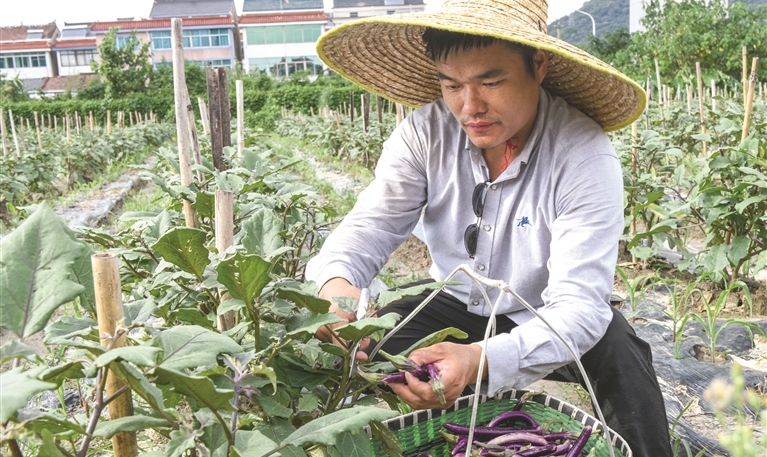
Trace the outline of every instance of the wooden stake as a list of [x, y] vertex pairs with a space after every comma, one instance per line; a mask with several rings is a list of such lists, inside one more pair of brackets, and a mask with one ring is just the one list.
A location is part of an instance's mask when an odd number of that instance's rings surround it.
[[7, 133], [4, 115], [3, 109], [4, 108], [0, 107], [0, 135], [2, 138], [2, 146], [3, 156], [8, 156], [7, 137]]
[[111, 134], [111, 126], [112, 128], [111, 121], [111, 110], [107, 110], [107, 119], [106, 123], [107, 133], [108, 135]]
[[57, 133], [58, 129], [58, 117], [56, 116], [54, 116], [54, 132]]
[[222, 143], [224, 147], [228, 147], [232, 146], [231, 137], [231, 109], [230, 105], [228, 80], [226, 67], [219, 67], [217, 70], [219, 80], [220, 102], [220, 110], [222, 133]]
[[52, 121], [50, 112], [48, 115], [48, 129], [49, 131], [52, 127]]
[[[171, 37], [174, 84], [174, 94], [175, 114], [181, 184], [189, 187], [192, 183], [192, 177], [190, 151], [190, 138], [188, 128], [188, 110], [184, 103], [188, 97], [183, 96], [187, 90], [185, 81], [182, 30], [182, 20], [178, 18], [171, 18], [172, 33]], [[184, 199], [183, 204], [186, 227], [198, 228], [196, 212], [189, 200]]]
[[665, 122], [664, 112], [663, 87], [661, 83], [659, 67], [657, 56], [654, 60], [656, 74], [657, 86], [658, 100], [658, 104], [661, 121], [662, 127], [664, 130], [666, 129]]
[[355, 103], [354, 94], [355, 93], [351, 92], [350, 93], [349, 114], [350, 124], [352, 128], [354, 127], [354, 123]]
[[14, 142], [17, 157], [20, 157], [21, 153], [17, 135], [16, 133], [15, 124], [13, 116], [12, 111], [11, 109], [8, 109], [9, 120], [11, 128], [12, 135]]
[[[696, 62], [696, 72], [698, 93], [699, 103], [699, 107], [701, 127], [701, 131], [704, 135], [706, 133], [706, 129], [704, 111], [703, 89], [701, 73], [701, 69], [700, 62]], [[704, 155], [707, 154], [707, 145], [704, 140], [702, 143], [702, 150]]]
[[711, 82], [711, 108], [712, 112], [716, 112], [716, 102], [715, 97], [717, 96], [716, 89], [716, 83], [714, 79], [712, 79]]
[[65, 113], [65, 117], [66, 133], [67, 143], [71, 143], [71, 129], [69, 112], [68, 111]]
[[[122, 300], [118, 258], [115, 254], [107, 253], [100, 253], [91, 256], [99, 331], [102, 345], [110, 350], [125, 346], [127, 337], [123, 334], [115, 338], [119, 326], [123, 324], [124, 314]], [[136, 432], [118, 432], [112, 439], [112, 452], [115, 457], [134, 457], [138, 455]], [[113, 420], [134, 415], [130, 388], [121, 394], [108, 404], [109, 419]], [[105, 389], [107, 396], [111, 396], [124, 387], [124, 383], [108, 369]]]
[[363, 124], [363, 128], [364, 132], [367, 132], [369, 123], [370, 105], [370, 94], [366, 92], [366, 93], [361, 95], [361, 107]]
[[748, 135], [748, 131], [750, 126], [750, 121], [757, 80], [759, 57], [754, 57], [752, 61], [752, 66], [750, 78], [748, 86], [747, 101], [745, 107], [745, 114], [741, 141], [745, 140]]
[[[233, 192], [217, 189], [215, 192], [215, 230], [216, 246], [220, 256], [233, 244], [233, 223], [234, 219], [233, 214]], [[220, 331], [225, 331], [233, 328], [236, 324], [236, 314], [234, 310], [218, 315], [218, 327]], [[226, 292], [221, 298], [222, 303], [231, 297]]]
[[26, 152], [27, 150], [25, 139], [24, 130], [24, 119], [20, 120], [18, 132], [19, 132], [19, 139], [22, 149], [22, 151]]
[[89, 127], [92, 132], [94, 129], [94, 119], [92, 111], [89, 111]]
[[38, 143], [39, 148], [41, 149], [43, 148], [41, 136], [41, 132], [39, 123], [38, 119], [38, 115], [37, 111], [34, 111], [34, 120], [36, 132]]
[[692, 108], [692, 104], [693, 92], [691, 84], [687, 84], [686, 87], [687, 103], [687, 107], [688, 115], [691, 115]]
[[237, 140], [238, 156], [242, 159], [244, 148], [244, 96], [243, 81], [239, 78], [236, 82], [236, 99], [237, 121]]
[[[185, 98], [184, 101], [187, 111], [188, 126], [190, 134], [190, 139], [194, 161], [197, 165], [202, 165], [202, 161], [194, 112], [194, 109], [188, 96], [188, 93], [184, 93]], [[197, 180], [200, 184], [204, 182], [204, 176], [202, 170], [198, 169], [196, 172]]]
[[747, 103], [748, 81], [748, 66], [747, 61], [748, 59], [747, 46], [743, 45], [742, 48], [742, 76], [743, 98], [743, 106], [745, 107]]
[[80, 125], [81, 127], [80, 121], [80, 117], [78, 113], [79, 112], [75, 112], [75, 121], [76, 135], [80, 136]]
[[221, 93], [219, 89], [219, 78], [216, 70], [209, 67], [206, 71], [208, 102], [210, 125], [210, 138], [212, 158], [214, 167], [218, 170], [222, 172], [224, 168], [223, 159], [223, 135], [224, 127], [222, 123], [221, 110]]

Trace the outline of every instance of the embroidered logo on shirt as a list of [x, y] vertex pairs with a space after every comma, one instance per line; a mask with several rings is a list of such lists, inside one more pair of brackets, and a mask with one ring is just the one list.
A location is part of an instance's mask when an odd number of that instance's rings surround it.
[[518, 222], [517, 226], [520, 227], [532, 226], [532, 225], [528, 217], [526, 216], [520, 217], [522, 218], [517, 219]]

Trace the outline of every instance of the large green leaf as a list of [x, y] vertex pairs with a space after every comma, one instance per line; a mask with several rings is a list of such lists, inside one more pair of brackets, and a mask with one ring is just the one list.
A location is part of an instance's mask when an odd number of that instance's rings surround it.
[[222, 353], [236, 354], [243, 351], [242, 347], [229, 337], [195, 325], [173, 327], [160, 333], [159, 337], [163, 350], [163, 355], [160, 364], [165, 368], [180, 370], [187, 368], [196, 368], [200, 366], [209, 366], [215, 364], [217, 356]]
[[174, 392], [192, 397], [198, 402], [213, 410], [232, 410], [234, 409], [230, 403], [234, 396], [232, 390], [217, 389], [209, 377], [187, 375], [179, 371], [174, 370], [161, 367], [157, 367], [151, 372], [156, 377], [155, 381], [159, 384], [164, 384], [169, 385], [170, 389]]
[[143, 366], [145, 367], [152, 366], [156, 363], [157, 355], [161, 350], [159, 348], [148, 346], [127, 346], [109, 350], [95, 359], [94, 364], [100, 367], [108, 365], [113, 361], [119, 359], [131, 362], [138, 366]]
[[81, 434], [85, 434], [85, 428], [81, 425], [70, 421], [55, 414], [33, 409], [23, 409], [18, 412], [15, 420], [27, 430], [37, 433], [41, 433], [44, 429], [56, 434], [72, 431]]
[[359, 430], [352, 432], [345, 432], [339, 435], [335, 447], [341, 456], [348, 457], [373, 457], [373, 452], [372, 447], [370, 444], [370, 438], [363, 430]]
[[257, 397], [256, 400], [262, 408], [267, 417], [272, 417], [289, 418], [293, 411], [289, 408], [281, 404], [271, 397], [269, 396], [263, 395]]
[[[261, 457], [269, 451], [277, 447], [277, 443], [266, 437], [265, 435], [258, 431], [238, 430], [235, 436], [235, 448], [242, 457]], [[278, 453], [272, 455], [282, 455]]]
[[124, 304], [124, 317], [125, 325], [129, 326], [133, 324], [143, 324], [158, 310], [153, 298], [148, 298], [146, 299], [138, 300]]
[[55, 383], [58, 387], [59, 386], [66, 381], [85, 377], [82, 360], [75, 360], [48, 368], [41, 373], [38, 377], [42, 381]]
[[412, 345], [405, 351], [401, 354], [407, 356], [412, 352], [417, 349], [434, 345], [443, 341], [447, 338], [450, 337], [458, 339], [464, 339], [468, 338], [468, 334], [454, 327], [451, 327], [435, 332], [423, 338]]
[[152, 249], [162, 256], [163, 259], [175, 265], [185, 272], [192, 274], [200, 281], [203, 279], [203, 273], [205, 268], [209, 263], [208, 250], [205, 246], [206, 238], [206, 232], [198, 229], [183, 227], [176, 227], [163, 235], [157, 242], [152, 245]]
[[18, 367], [0, 374], [0, 423], [5, 423], [20, 409], [25, 407], [30, 397], [38, 393], [57, 388], [56, 384], [41, 381], [36, 379], [38, 374], [47, 367], [42, 366], [28, 371], [22, 371], [23, 367]]
[[166, 446], [165, 451], [165, 457], [182, 457], [188, 449], [194, 448], [196, 438], [202, 436], [203, 432], [199, 430], [193, 430], [187, 427], [183, 427], [180, 429], [171, 431], [170, 436], [170, 440]]
[[389, 313], [379, 318], [370, 318], [364, 319], [350, 323], [341, 327], [336, 328], [336, 331], [341, 338], [352, 341], [358, 341], [364, 337], [371, 335], [377, 331], [383, 329], [392, 329], [401, 316], [396, 313]]
[[4, 363], [7, 361], [17, 358], [23, 358], [30, 361], [35, 361], [38, 357], [37, 353], [30, 347], [22, 343], [15, 341], [10, 341], [0, 347], [0, 364]]
[[729, 260], [732, 265], [737, 265], [737, 263], [747, 255], [751, 242], [751, 238], [747, 236], [741, 235], [733, 238], [731, 244], [731, 248], [727, 255]]
[[93, 433], [95, 436], [108, 439], [119, 432], [131, 432], [150, 428], [169, 427], [171, 426], [166, 419], [139, 415], [134, 415], [106, 421], [99, 421]]
[[357, 432], [373, 420], [382, 421], [398, 415], [396, 411], [388, 410], [377, 407], [356, 407], [339, 410], [310, 422], [297, 430], [285, 439], [281, 444], [289, 444], [300, 446], [307, 444], [323, 444], [329, 446], [335, 445], [338, 437], [344, 432]]
[[155, 410], [164, 410], [163, 392], [152, 383], [137, 369], [133, 366], [127, 363], [117, 362], [110, 363], [109, 369], [127, 385], [131, 388], [131, 390], [142, 398]]
[[95, 314], [96, 307], [94, 283], [91, 257], [95, 252], [89, 245], [82, 243], [76, 259], [72, 264], [70, 272], [70, 278], [85, 288], [80, 296], [80, 303], [89, 311]]
[[228, 290], [232, 297], [242, 300], [248, 307], [256, 302], [263, 289], [271, 280], [269, 274], [270, 264], [257, 255], [244, 255], [239, 252], [232, 257], [221, 262], [217, 267], [218, 275], [218, 279]]
[[0, 313], [0, 325], [23, 339], [43, 329], [52, 313], [61, 305], [70, 301], [85, 291], [86, 288], [70, 279], [72, 266], [81, 257], [83, 244], [74, 240], [69, 232], [65, 230], [60, 220], [47, 205], [43, 204], [15, 230], [0, 240]]
[[42, 443], [38, 449], [38, 455], [43, 455], [47, 457], [67, 457], [67, 455], [62, 452], [61, 448], [58, 447], [51, 431], [47, 430], [42, 430], [41, 433]]
[[320, 313], [318, 314], [328, 313], [330, 305], [330, 302], [316, 296], [316, 293], [312, 294], [293, 288], [284, 288], [281, 284], [277, 284], [277, 297], [288, 300], [300, 307], [306, 308], [314, 313]]
[[312, 337], [321, 327], [343, 321], [343, 319], [334, 314], [310, 314], [308, 315], [294, 315], [285, 320], [285, 324], [288, 331], [287, 337], [297, 339], [303, 337]]
[[377, 301], [377, 307], [380, 308], [385, 306], [404, 297], [419, 295], [425, 291], [430, 290], [438, 289], [448, 285], [458, 285], [462, 284], [461, 282], [451, 281], [444, 281], [442, 282], [435, 282], [404, 288], [382, 291], [379, 295]]
[[246, 221], [242, 224], [242, 228], [245, 234], [242, 240], [243, 245], [249, 254], [257, 255], [265, 259], [270, 259], [272, 254], [283, 246], [283, 242], [280, 233], [283, 227], [282, 221], [274, 215], [270, 209], [260, 208]]
[[[260, 432], [275, 443], [280, 442], [296, 430], [294, 426], [287, 421], [277, 418], [270, 418], [270, 420], [266, 422], [260, 422], [255, 426], [255, 430]], [[280, 451], [281, 457], [304, 457], [307, 455], [301, 449], [294, 446], [288, 446]]]

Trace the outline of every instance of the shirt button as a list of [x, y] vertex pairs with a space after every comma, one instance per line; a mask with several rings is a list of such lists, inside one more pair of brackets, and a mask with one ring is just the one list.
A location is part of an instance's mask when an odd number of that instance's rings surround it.
[[474, 306], [478, 306], [480, 303], [478, 299], [474, 299], [472, 302], [473, 307]]
[[491, 226], [488, 224], [487, 224], [483, 226], [483, 229], [487, 232], [489, 232], [491, 230]]
[[484, 264], [479, 264], [477, 267], [479, 271], [484, 271], [485, 269], [485, 268]]
[[495, 184], [491, 185], [491, 189], [494, 190], [498, 189], [497, 188], [497, 186], [498, 185]]

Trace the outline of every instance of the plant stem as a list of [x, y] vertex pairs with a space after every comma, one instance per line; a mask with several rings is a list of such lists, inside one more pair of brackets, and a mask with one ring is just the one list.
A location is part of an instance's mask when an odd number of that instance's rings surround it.
[[10, 450], [11, 454], [12, 457], [24, 457], [18, 444], [17, 440], [13, 439], [7, 441], [8, 446]]
[[96, 403], [87, 428], [86, 433], [78, 453], [78, 457], [86, 457], [91, 440], [102, 411], [105, 406], [104, 402], [103, 393], [105, 388], [107, 375], [107, 367], [103, 367], [99, 369], [97, 380], [98, 387], [96, 393]]

